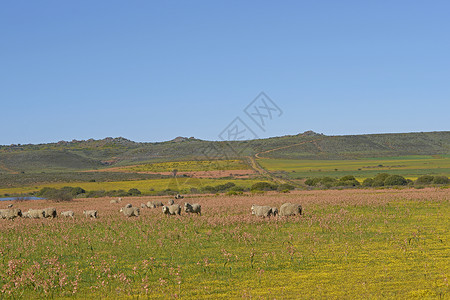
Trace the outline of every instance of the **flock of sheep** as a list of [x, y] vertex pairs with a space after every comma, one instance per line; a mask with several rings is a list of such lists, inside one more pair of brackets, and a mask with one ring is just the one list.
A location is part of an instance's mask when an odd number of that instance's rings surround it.
[[[148, 201], [146, 204], [144, 203], [141, 204], [141, 208], [153, 208], [162, 207], [162, 212], [167, 215], [180, 215], [182, 209], [179, 204], [175, 204], [171, 198], [166, 206], [160, 201]], [[126, 206], [119, 210], [127, 217], [138, 216], [140, 215], [140, 207], [134, 207], [130, 204], [127, 204]], [[195, 213], [201, 216], [201, 205], [196, 203], [197, 204], [191, 204], [186, 202], [184, 205], [184, 213]], [[121, 202], [120, 197], [119, 200], [111, 200], [110, 203], [112, 204]], [[183, 199], [178, 194], [174, 199]]]
[[[16, 208], [12, 208], [13, 204], [9, 204], [7, 209], [0, 209], [0, 219], [13, 219], [17, 217], [32, 218], [36, 219], [43, 218], [57, 218], [57, 213], [56, 209], [52, 207], [43, 209], [29, 209], [28, 211], [24, 212]], [[302, 215], [302, 208], [300, 204], [284, 203], [279, 210], [275, 207], [268, 206], [264, 206], [253, 204], [251, 208], [251, 214], [261, 217], [279, 216], [287, 216]], [[162, 212], [167, 215], [180, 215], [182, 208], [179, 204], [175, 204], [171, 198], [166, 206], [160, 201], [150, 201], [141, 204], [141, 208], [153, 208], [162, 207]], [[133, 207], [130, 203], [119, 210], [127, 217], [138, 217], [140, 214], [140, 207]], [[193, 204], [185, 202], [184, 205], [184, 213], [193, 213], [201, 215], [201, 205], [197, 203]], [[86, 210], [82, 212], [86, 218], [98, 218], [98, 210]], [[74, 212], [69, 210], [61, 212], [61, 217], [67, 217], [74, 218]], [[120, 197], [119, 199], [110, 201], [111, 204], [116, 204], [121, 203], [122, 199]], [[176, 194], [175, 199], [183, 199], [184, 197]]]
[[[51, 207], [42, 209], [30, 209], [26, 212], [22, 212], [21, 209], [13, 208], [11, 204], [7, 209], [0, 209], [0, 219], [13, 219], [17, 217], [30, 218], [34, 219], [55, 218], [57, 217], [57, 213], [56, 208]], [[98, 214], [97, 210], [87, 210], [82, 213], [87, 217], [97, 218]], [[74, 211], [64, 211], [60, 213], [64, 217], [69, 217], [74, 218]]]
[[278, 216], [276, 215], [285, 216], [290, 216], [301, 215], [302, 213], [302, 208], [300, 204], [289, 203], [285, 203], [281, 205], [280, 209], [279, 211], [276, 207], [266, 206], [262, 206], [254, 204], [253, 204], [251, 208], [252, 214], [258, 216], [263, 217]]

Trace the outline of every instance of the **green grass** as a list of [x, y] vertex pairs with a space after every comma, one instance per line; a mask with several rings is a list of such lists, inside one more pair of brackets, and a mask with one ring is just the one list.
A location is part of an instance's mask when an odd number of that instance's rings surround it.
[[[444, 190], [421, 191], [360, 191], [308, 192], [292, 195], [263, 196], [256, 200], [250, 197], [229, 198], [217, 197], [200, 199], [204, 209], [203, 216], [164, 217], [159, 210], [146, 210], [140, 218], [126, 219], [109, 205], [109, 199], [88, 200], [58, 205], [58, 209], [73, 207], [76, 213], [86, 208], [99, 208], [100, 220], [87, 220], [79, 216], [74, 220], [0, 220], [0, 250], [0, 296], [23, 299], [72, 297], [79, 298], [136, 298], [235, 299], [240, 298], [315, 299], [319, 298], [345, 299], [396, 298], [407, 299], [448, 298], [450, 294], [448, 283], [450, 246], [449, 223], [450, 205]], [[249, 208], [253, 201], [277, 205], [285, 201], [298, 201], [303, 204], [304, 216], [285, 219], [262, 219], [250, 215]]]
[[346, 175], [354, 175], [355, 177], [362, 178], [372, 177], [379, 173], [385, 172], [391, 174], [396, 174], [411, 178], [416, 178], [421, 175], [441, 175], [450, 176], [450, 157], [441, 155], [437, 156], [417, 156], [388, 157], [351, 160], [292, 160], [270, 159], [259, 159], [258, 162], [262, 166], [270, 171], [283, 171], [288, 172], [288, 176], [292, 178], [298, 178], [328, 176], [340, 177]]

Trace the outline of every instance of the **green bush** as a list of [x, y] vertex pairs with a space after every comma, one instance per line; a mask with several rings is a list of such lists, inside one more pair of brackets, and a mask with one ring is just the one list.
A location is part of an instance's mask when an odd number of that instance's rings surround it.
[[425, 175], [418, 177], [416, 181], [414, 182], [419, 185], [427, 184], [431, 184], [433, 181], [434, 180], [434, 176], [428, 175]]
[[275, 190], [277, 189], [277, 185], [269, 183], [270, 182], [257, 182], [251, 186], [251, 190], [254, 191], [266, 191]]
[[342, 177], [338, 180], [342, 182], [356, 180], [356, 178], [352, 175], [347, 175]]
[[336, 184], [339, 186], [360, 186], [359, 180], [358, 182], [355, 177], [351, 175], [346, 175], [339, 179], [338, 183]]
[[363, 181], [362, 185], [366, 187], [372, 187], [374, 182], [374, 179], [372, 178], [367, 178]]
[[290, 190], [294, 190], [295, 188], [294, 186], [290, 184], [285, 183], [283, 184], [278, 185], [277, 190], [278, 188], [278, 191]]
[[133, 188], [128, 191], [128, 195], [132, 196], [136, 196], [141, 195], [141, 191], [137, 190], [139, 189]]
[[450, 181], [448, 177], [444, 176], [435, 176], [433, 180], [433, 183], [436, 184], [449, 184]]
[[374, 177], [374, 181], [378, 182], [382, 181], [384, 184], [385, 179], [390, 176], [388, 173], [380, 173], [378, 174]]
[[58, 202], [68, 201], [72, 201], [73, 197], [72, 193], [68, 192], [67, 189], [61, 188], [63, 189], [58, 189], [45, 187], [41, 189], [38, 193], [38, 195], [47, 199], [52, 200]]
[[389, 186], [407, 185], [407, 181], [403, 176], [397, 175], [391, 175], [387, 177], [384, 182], [384, 185]]
[[86, 191], [80, 187], [73, 187], [68, 186], [61, 188], [61, 190], [66, 192], [70, 194], [74, 197], [80, 194], [82, 194], [86, 193]]
[[226, 192], [227, 197], [228, 196], [241, 195], [244, 193], [241, 191], [236, 191], [230, 190]]
[[315, 186], [320, 182], [320, 178], [316, 177], [317, 178], [308, 178], [305, 182], [306, 185], [311, 186]]

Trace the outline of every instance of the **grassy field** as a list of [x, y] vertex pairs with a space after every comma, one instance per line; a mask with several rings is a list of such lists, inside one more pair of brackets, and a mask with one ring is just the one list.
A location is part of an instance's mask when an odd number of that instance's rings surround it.
[[337, 177], [348, 175], [353, 175], [358, 178], [363, 178], [372, 177], [379, 173], [385, 172], [391, 174], [396, 174], [404, 176], [408, 178], [414, 179], [421, 175], [441, 175], [450, 176], [450, 157], [445, 155], [431, 156], [409, 156], [385, 158], [376, 158], [353, 160], [292, 160], [270, 159], [259, 159], [258, 163], [269, 171], [287, 171], [290, 178], [298, 178], [328, 176]]
[[186, 192], [193, 188], [198, 188], [204, 186], [211, 185], [213, 186], [230, 182], [234, 183], [238, 186], [247, 188], [257, 182], [264, 181], [268, 181], [261, 179], [220, 179], [198, 178], [192, 178], [178, 177], [176, 178], [150, 179], [146, 180], [134, 180], [110, 182], [59, 182], [51, 183], [29, 186], [5, 188], [0, 189], [0, 195], [5, 194], [9, 194], [30, 193], [39, 190], [44, 187], [61, 188], [65, 186], [80, 187], [88, 191], [101, 190], [108, 191], [121, 189], [127, 191], [132, 188], [137, 188], [144, 194], [152, 194], [169, 188], [175, 191]]
[[171, 172], [175, 169], [180, 172], [212, 171], [217, 170], [242, 170], [249, 169], [249, 166], [245, 164], [239, 160], [208, 160], [204, 161], [190, 161], [168, 162], [145, 164], [121, 168], [124, 170], [135, 172]]
[[[92, 199], [81, 199], [68, 203], [51, 203], [44, 201], [28, 201], [13, 204], [23, 209], [53, 206], [60, 211], [66, 209], [76, 211], [75, 219], [34, 220], [30, 219], [0, 220], [0, 297], [22, 299], [45, 297], [90, 298], [184, 298], [188, 299], [271, 298], [283, 299], [304, 298], [337, 298], [342, 299], [391, 298], [416, 299], [449, 297], [450, 254], [449, 189], [431, 189], [419, 190], [374, 190], [306, 191], [287, 194], [270, 194], [262, 196], [216, 197], [202, 197], [184, 200], [201, 203], [203, 210], [203, 216], [165, 217], [159, 209], [143, 209], [141, 217], [127, 219], [118, 212], [120, 204], [110, 204], [108, 198]], [[249, 214], [252, 203], [276, 205], [289, 201], [303, 204], [304, 216], [285, 218], [259, 218]], [[101, 218], [92, 220], [81, 217], [83, 209], [98, 209]], [[135, 206], [154, 197], [125, 199]]]

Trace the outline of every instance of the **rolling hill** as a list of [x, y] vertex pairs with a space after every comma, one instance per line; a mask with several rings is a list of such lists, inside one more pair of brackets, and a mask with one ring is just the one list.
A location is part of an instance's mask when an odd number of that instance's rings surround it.
[[0, 146], [0, 173], [11, 174], [24, 172], [28, 173], [78, 171], [82, 170], [107, 168], [111, 166], [123, 166], [148, 162], [157, 162], [181, 160], [195, 160], [237, 158], [256, 155], [256, 158], [291, 159], [354, 159], [374, 157], [389, 157], [409, 155], [450, 155], [450, 131], [409, 133], [327, 136], [309, 131], [304, 133], [296, 135], [244, 141], [206, 141], [193, 138], [177, 138], [171, 141], [156, 143], [144, 143], [134, 142], [124, 138], [107, 138], [100, 140], [75, 141], [32, 145], [18, 145]]

